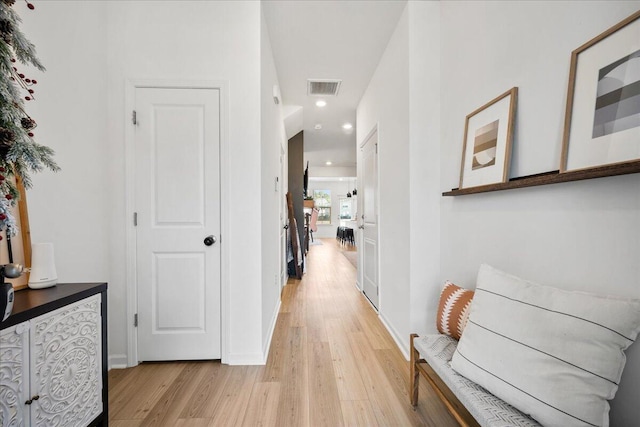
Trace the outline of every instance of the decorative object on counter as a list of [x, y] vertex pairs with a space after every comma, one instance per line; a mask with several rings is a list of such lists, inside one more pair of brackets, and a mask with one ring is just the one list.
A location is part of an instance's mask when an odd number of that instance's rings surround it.
[[[26, 39], [19, 28], [20, 18], [13, 9], [14, 1], [0, 1], [0, 36], [2, 47], [0, 51], [0, 230], [6, 230], [8, 235], [15, 236], [17, 232], [16, 220], [12, 210], [19, 196], [19, 186], [21, 182], [28, 189], [31, 185], [30, 173], [39, 172], [46, 168], [55, 171], [60, 170], [52, 158], [54, 153], [51, 148], [36, 143], [34, 139], [34, 130], [37, 125], [36, 121], [26, 113], [23, 102], [35, 100], [35, 87], [37, 81], [20, 72], [17, 67], [18, 63], [33, 66], [40, 71], [44, 71], [44, 67], [37, 58], [34, 45]], [[27, 3], [29, 9], [34, 10], [34, 5]]]
[[638, 161], [640, 157], [640, 10], [578, 48], [572, 52], [565, 119], [560, 171], [565, 172], [592, 168], [605, 165]]
[[36, 243], [32, 245], [32, 265], [28, 285], [31, 289], [40, 289], [50, 287], [56, 285], [58, 278], [54, 260], [54, 251], [52, 243]]
[[9, 283], [3, 281], [0, 285], [0, 322], [4, 321], [11, 315], [13, 306], [14, 294], [13, 286]]
[[508, 177], [516, 107], [518, 88], [514, 87], [466, 116], [460, 178], [460, 188], [467, 188], [496, 183], [506, 182]]
[[14, 292], [12, 284], [8, 282], [5, 282], [5, 278], [17, 278], [23, 273], [23, 265], [11, 263], [0, 267], [0, 322], [6, 320], [12, 313], [14, 297]]

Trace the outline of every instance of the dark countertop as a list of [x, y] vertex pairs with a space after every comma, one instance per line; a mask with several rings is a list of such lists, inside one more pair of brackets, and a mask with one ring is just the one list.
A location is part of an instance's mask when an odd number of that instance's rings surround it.
[[5, 321], [0, 323], [0, 330], [28, 320], [61, 307], [107, 290], [107, 283], [72, 283], [66, 284], [60, 283], [52, 287], [43, 289], [33, 289], [27, 288], [15, 292], [15, 296], [13, 308], [11, 316]]

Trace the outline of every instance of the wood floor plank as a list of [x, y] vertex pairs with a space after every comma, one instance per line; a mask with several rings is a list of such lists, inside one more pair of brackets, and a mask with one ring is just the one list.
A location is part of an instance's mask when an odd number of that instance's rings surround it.
[[212, 418], [219, 400], [223, 394], [225, 385], [232, 368], [218, 363], [213, 363], [205, 366], [205, 369], [190, 400], [180, 414], [179, 418]]
[[358, 369], [358, 363], [354, 356], [349, 343], [349, 336], [340, 320], [337, 319], [327, 320], [327, 329], [335, 376], [340, 400], [367, 400], [367, 392]]
[[283, 376], [280, 398], [278, 405], [276, 418], [278, 426], [300, 426], [304, 427], [309, 426], [308, 359], [306, 328], [290, 327], [289, 344]]
[[139, 419], [135, 420], [113, 420], [109, 421], [109, 426], [112, 427], [139, 427], [143, 425], [143, 420]]
[[132, 375], [134, 371], [129, 369], [113, 369], [108, 372], [108, 380], [110, 389], [115, 389], [124, 381], [131, 375]]
[[306, 305], [306, 316], [305, 323], [307, 330], [307, 338], [309, 342], [328, 342], [325, 325], [322, 304], [319, 296], [320, 290], [314, 287], [306, 291], [309, 295], [305, 305]]
[[112, 419], [141, 419], [145, 418], [150, 410], [167, 389], [174, 380], [185, 367], [185, 363], [150, 363], [141, 365], [147, 368], [143, 372], [136, 380], [135, 384], [146, 392], [132, 393], [123, 393], [122, 397], [125, 399], [124, 405], [118, 405], [114, 402], [115, 408], [120, 407], [118, 411], [113, 411]]
[[328, 343], [318, 342], [311, 342], [309, 346], [309, 386], [310, 418], [313, 422], [313, 426], [342, 426], [343, 419], [333, 367], [331, 353]]
[[205, 371], [207, 366], [214, 362], [194, 362], [187, 365], [157, 402], [144, 420], [144, 426], [154, 426], [175, 425], [183, 409], [189, 402], [198, 384], [198, 380]]
[[175, 424], [172, 424], [172, 426], [179, 427], [208, 427], [211, 420], [210, 418], [190, 418], [186, 419], [180, 419], [176, 420]]
[[253, 386], [257, 375], [260, 368], [256, 366], [241, 366], [231, 371], [224, 388], [225, 390], [219, 401], [209, 426], [234, 426], [241, 425], [246, 411]]
[[342, 401], [341, 403], [344, 420], [344, 425], [347, 427], [377, 427], [378, 424], [373, 414], [373, 410], [369, 401], [370, 400], [355, 400], [351, 401]]
[[411, 418], [406, 414], [410, 407], [408, 400], [401, 401], [396, 395], [390, 383], [385, 375], [382, 367], [373, 353], [373, 350], [367, 336], [363, 333], [356, 333], [351, 335], [353, 338], [351, 346], [356, 356], [360, 362], [358, 366], [366, 388], [371, 405], [374, 411], [374, 415], [378, 423], [382, 425], [404, 426], [413, 425]]
[[280, 383], [274, 382], [261, 382], [254, 385], [249, 402], [245, 417], [244, 416], [243, 426], [248, 427], [277, 427], [277, 403], [280, 398]]

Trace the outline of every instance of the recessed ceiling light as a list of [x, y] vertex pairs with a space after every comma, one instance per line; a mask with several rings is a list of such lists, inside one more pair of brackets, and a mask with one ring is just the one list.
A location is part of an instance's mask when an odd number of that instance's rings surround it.
[[345, 129], [352, 129], [353, 125], [350, 123], [345, 123], [342, 127]]
[[325, 164], [328, 166], [332, 165], [332, 162], [331, 161], [327, 161]]
[[316, 103], [316, 106], [319, 107], [323, 107], [327, 105], [326, 101], [322, 100], [318, 100]]
[[322, 125], [321, 124], [317, 124], [313, 127], [317, 130], [318, 130], [322, 129]]

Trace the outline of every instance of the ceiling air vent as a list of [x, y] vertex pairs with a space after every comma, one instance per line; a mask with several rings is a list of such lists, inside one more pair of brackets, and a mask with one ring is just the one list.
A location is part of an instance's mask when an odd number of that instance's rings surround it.
[[336, 96], [337, 97], [340, 86], [342, 80], [338, 79], [308, 79], [308, 95]]

